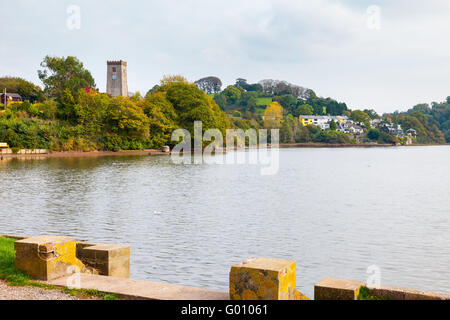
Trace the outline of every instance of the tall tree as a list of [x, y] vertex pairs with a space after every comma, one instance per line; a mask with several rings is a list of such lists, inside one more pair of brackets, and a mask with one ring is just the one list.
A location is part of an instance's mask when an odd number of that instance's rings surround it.
[[195, 84], [198, 88], [202, 90], [208, 94], [216, 93], [221, 91], [222, 83], [222, 81], [217, 77], [212, 76], [210, 77], [203, 78], [201, 79], [196, 81]]
[[54, 99], [58, 102], [60, 102], [66, 90], [76, 99], [79, 90], [88, 87], [95, 89], [96, 85], [94, 79], [91, 74], [77, 58], [72, 56], [66, 57], [54, 57], [46, 56], [40, 66], [44, 69], [38, 71], [39, 78], [45, 86], [44, 91], [47, 96]]

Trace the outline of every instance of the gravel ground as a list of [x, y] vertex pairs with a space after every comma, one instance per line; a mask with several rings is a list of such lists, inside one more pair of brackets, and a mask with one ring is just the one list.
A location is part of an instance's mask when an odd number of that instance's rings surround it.
[[27, 287], [12, 287], [7, 285], [4, 281], [0, 280], [0, 300], [81, 300], [81, 299], [62, 292], [58, 290], [48, 290], [39, 288]]

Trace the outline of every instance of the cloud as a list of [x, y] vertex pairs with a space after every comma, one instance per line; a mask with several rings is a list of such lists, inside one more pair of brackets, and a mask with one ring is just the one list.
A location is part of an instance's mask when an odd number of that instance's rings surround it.
[[[100, 88], [105, 87], [105, 64], [107, 59], [123, 59], [129, 62], [129, 86], [131, 90], [144, 92], [157, 83], [163, 74], [181, 73], [192, 80], [211, 75], [219, 76], [225, 84], [233, 83], [236, 78], [243, 77], [253, 82], [266, 78], [276, 78], [312, 88], [320, 95], [333, 97], [355, 108], [373, 107], [382, 112], [409, 107], [417, 103], [443, 99], [450, 94], [448, 79], [450, 46], [447, 40], [450, 29], [450, 2], [445, 0], [399, 0], [393, 1], [377, 0], [259, 0], [249, 1], [163, 0], [123, 2], [118, 0], [76, 1], [81, 8], [82, 26], [80, 31], [70, 31], [66, 29], [67, 8], [73, 1], [42, 0], [38, 4], [23, 0], [0, 3], [0, 12], [20, 12], [20, 15], [6, 15], [5, 20], [6, 31], [0, 53], [2, 72], [12, 75], [20, 75], [37, 82], [36, 70], [45, 55], [74, 55], [79, 57], [92, 72]], [[381, 28], [377, 30], [367, 28], [367, 7], [377, 5], [381, 10]]]

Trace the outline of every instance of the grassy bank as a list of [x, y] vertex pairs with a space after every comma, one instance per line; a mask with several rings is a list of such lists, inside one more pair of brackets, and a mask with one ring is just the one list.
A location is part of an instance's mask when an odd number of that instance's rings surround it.
[[14, 244], [15, 240], [7, 238], [0, 237], [0, 278], [6, 281], [10, 286], [26, 286], [52, 290], [59, 290], [65, 293], [82, 298], [96, 297], [107, 300], [115, 300], [120, 299], [115, 295], [107, 294], [94, 290], [83, 290], [64, 288], [48, 285], [40, 282], [34, 281], [26, 274], [15, 268], [14, 264], [15, 256]]

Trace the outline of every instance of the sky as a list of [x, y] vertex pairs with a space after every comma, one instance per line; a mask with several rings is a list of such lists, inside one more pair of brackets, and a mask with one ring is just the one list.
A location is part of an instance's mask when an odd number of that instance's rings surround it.
[[265, 79], [283, 80], [312, 89], [320, 96], [333, 98], [355, 109], [373, 108], [380, 113], [406, 110], [417, 104], [444, 101], [450, 94], [450, 1], [446, 0], [340, 0], [164, 0], [128, 1], [106, 0], [2, 0], [0, 4], [1, 19], [0, 76], [19, 76], [43, 86], [36, 75], [44, 56], [77, 56], [91, 72], [101, 92], [106, 90], [106, 60], [123, 60], [128, 61], [128, 85], [130, 91], [145, 93], [160, 81], [163, 75], [180, 74], [192, 81], [208, 76], [218, 76], [226, 86], [234, 83], [236, 78], [246, 78], [250, 84]]

